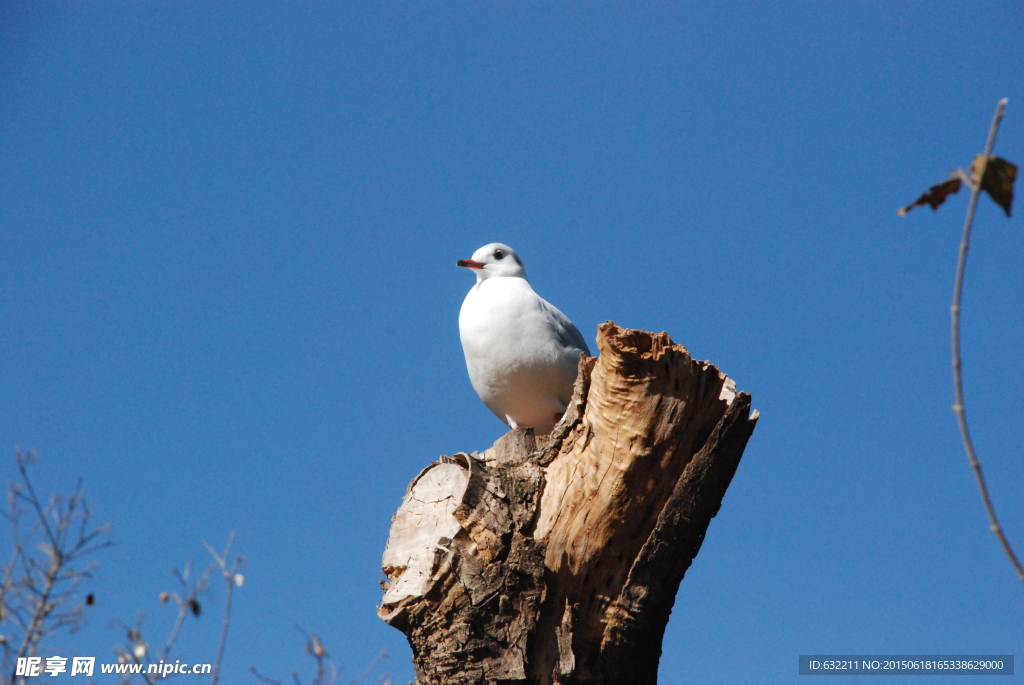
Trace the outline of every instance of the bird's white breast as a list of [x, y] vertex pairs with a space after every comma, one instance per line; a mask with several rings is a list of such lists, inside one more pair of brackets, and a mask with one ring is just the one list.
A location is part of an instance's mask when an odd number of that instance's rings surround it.
[[559, 323], [552, 315], [554, 308], [539, 297], [525, 279], [508, 277], [482, 280], [471, 289], [460, 311], [460, 333], [471, 383], [486, 405], [502, 419], [510, 418], [521, 427], [533, 427], [540, 433], [549, 432], [554, 423], [554, 416], [563, 412], [569, 401], [580, 350], [566, 345], [558, 329]]

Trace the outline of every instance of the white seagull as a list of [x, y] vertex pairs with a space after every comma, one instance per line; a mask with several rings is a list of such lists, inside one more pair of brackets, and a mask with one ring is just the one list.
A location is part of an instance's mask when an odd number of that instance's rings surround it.
[[486, 406], [513, 429], [532, 427], [537, 435], [548, 435], [562, 416], [570, 401], [581, 352], [590, 355], [586, 342], [572, 322], [556, 308], [536, 294], [529, 283], [522, 261], [512, 248], [500, 243], [492, 243], [477, 250], [470, 259], [459, 260], [456, 265], [475, 270], [477, 281], [464, 300], [459, 317], [460, 335], [471, 384]]

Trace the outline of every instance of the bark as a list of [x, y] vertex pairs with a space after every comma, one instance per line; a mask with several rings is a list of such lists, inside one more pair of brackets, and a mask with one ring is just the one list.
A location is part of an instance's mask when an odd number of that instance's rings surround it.
[[679, 585], [702, 544], [710, 521], [716, 514], [758, 418], [749, 394], [736, 392], [734, 383], [710, 363], [694, 360], [666, 335], [619, 328], [609, 321], [598, 328], [598, 358], [581, 358], [572, 404], [550, 436], [534, 436], [528, 429], [509, 432], [483, 453], [458, 453], [428, 466], [410, 485], [393, 523], [383, 561], [385, 595], [377, 613], [408, 636], [420, 685], [505, 683], [570, 684], [656, 683], [662, 638]]

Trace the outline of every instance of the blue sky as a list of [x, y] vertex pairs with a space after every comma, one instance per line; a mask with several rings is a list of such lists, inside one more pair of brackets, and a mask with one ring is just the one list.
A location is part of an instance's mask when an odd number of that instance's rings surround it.
[[[153, 635], [165, 634], [171, 617], [155, 598], [173, 585], [167, 571], [238, 531], [237, 549], [249, 558], [225, 662], [226, 683], [254, 682], [249, 666], [279, 678], [306, 665], [295, 623], [319, 634], [351, 675], [383, 648], [396, 683], [413, 678], [404, 637], [375, 618], [380, 560], [390, 520], [410, 479], [439, 454], [488, 447], [504, 430], [471, 390], [458, 341], [457, 312], [473, 278], [454, 264], [488, 241], [507, 242], [524, 258], [534, 286], [592, 338], [600, 321], [669, 333], [697, 357], [714, 361], [752, 395], [762, 418], [700, 555], [684, 580], [665, 639], [662, 683], [796, 682], [799, 653], [1021, 654], [1024, 591], [990, 534], [949, 408], [948, 310], [965, 196], [897, 218], [896, 209], [981, 151], [995, 102], [1011, 98], [995, 151], [1024, 163], [1024, 9], [1002, 2], [587, 3], [0, 3], [0, 450], [39, 449], [38, 485], [49, 492], [68, 488], [82, 475], [99, 519], [113, 523], [118, 546], [102, 553], [90, 626], [65, 643], [103, 658], [120, 637], [107, 623], [144, 609]], [[982, 198], [969, 262], [964, 305], [964, 352], [969, 418], [1006, 532], [1024, 553], [1024, 347], [1024, 229]], [[219, 587], [181, 646], [194, 661], [212, 659]], [[13, 460], [2, 460], [0, 476], [14, 478]]]

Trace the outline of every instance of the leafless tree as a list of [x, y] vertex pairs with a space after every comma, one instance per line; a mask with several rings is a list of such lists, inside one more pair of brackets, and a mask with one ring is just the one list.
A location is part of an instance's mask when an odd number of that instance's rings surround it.
[[85, 621], [84, 608], [94, 603], [94, 594], [82, 594], [81, 585], [91, 579], [98, 562], [89, 558], [96, 552], [113, 544], [109, 536], [110, 524], [92, 526], [92, 515], [80, 479], [71, 493], [54, 495], [44, 502], [37, 494], [28, 473], [28, 466], [39, 458], [37, 452], [18, 452], [14, 456], [20, 479], [7, 487], [7, 508], [2, 513], [11, 528], [12, 549], [9, 561], [2, 568], [2, 584], [0, 588], [0, 624], [4, 628], [0, 640], [3, 650], [3, 672], [0, 676], [0, 684], [26, 682], [25, 677], [16, 675], [15, 667], [19, 658], [36, 657], [45, 641], [64, 631], [74, 634]]
[[[114, 543], [109, 537], [110, 525], [94, 526], [80, 479], [71, 493], [54, 495], [45, 501], [40, 498], [29, 474], [29, 465], [40, 459], [36, 451], [14, 453], [19, 478], [7, 486], [7, 508], [0, 513], [11, 526], [12, 547], [8, 563], [0, 567], [0, 645], [3, 651], [0, 685], [24, 685], [28, 678], [16, 674], [18, 659], [46, 653], [53, 646], [47, 644], [60, 633], [75, 633], [85, 622], [85, 608], [95, 603], [93, 592], [85, 593], [81, 585], [91, 579], [98, 564], [91, 556]], [[140, 681], [152, 685], [176, 674], [149, 672], [150, 667], [169, 663], [187, 621], [204, 613], [204, 602], [217, 573], [225, 583], [222, 626], [210, 674], [209, 685], [218, 685], [230, 626], [234, 590], [243, 586], [245, 557], [232, 553], [236, 533], [232, 530], [222, 551], [203, 541], [212, 561], [197, 575], [191, 561], [170, 571], [178, 586], [177, 590], [159, 592], [158, 603], [176, 606], [176, 616], [165, 640], [152, 647], [144, 632], [145, 613], [139, 612], [132, 626], [120, 620], [114, 624], [123, 630], [124, 642], [114, 649], [119, 664], [138, 667], [141, 672], [117, 674], [122, 685]], [[307, 653], [316, 661], [316, 675], [309, 685], [338, 685], [340, 671], [317, 635], [304, 633]], [[388, 654], [382, 651], [349, 685], [363, 682]], [[378, 685], [390, 685], [391, 679], [385, 675], [379, 678]], [[266, 682], [274, 682], [253, 670], [257, 677]], [[292, 676], [298, 684], [298, 670]]]

